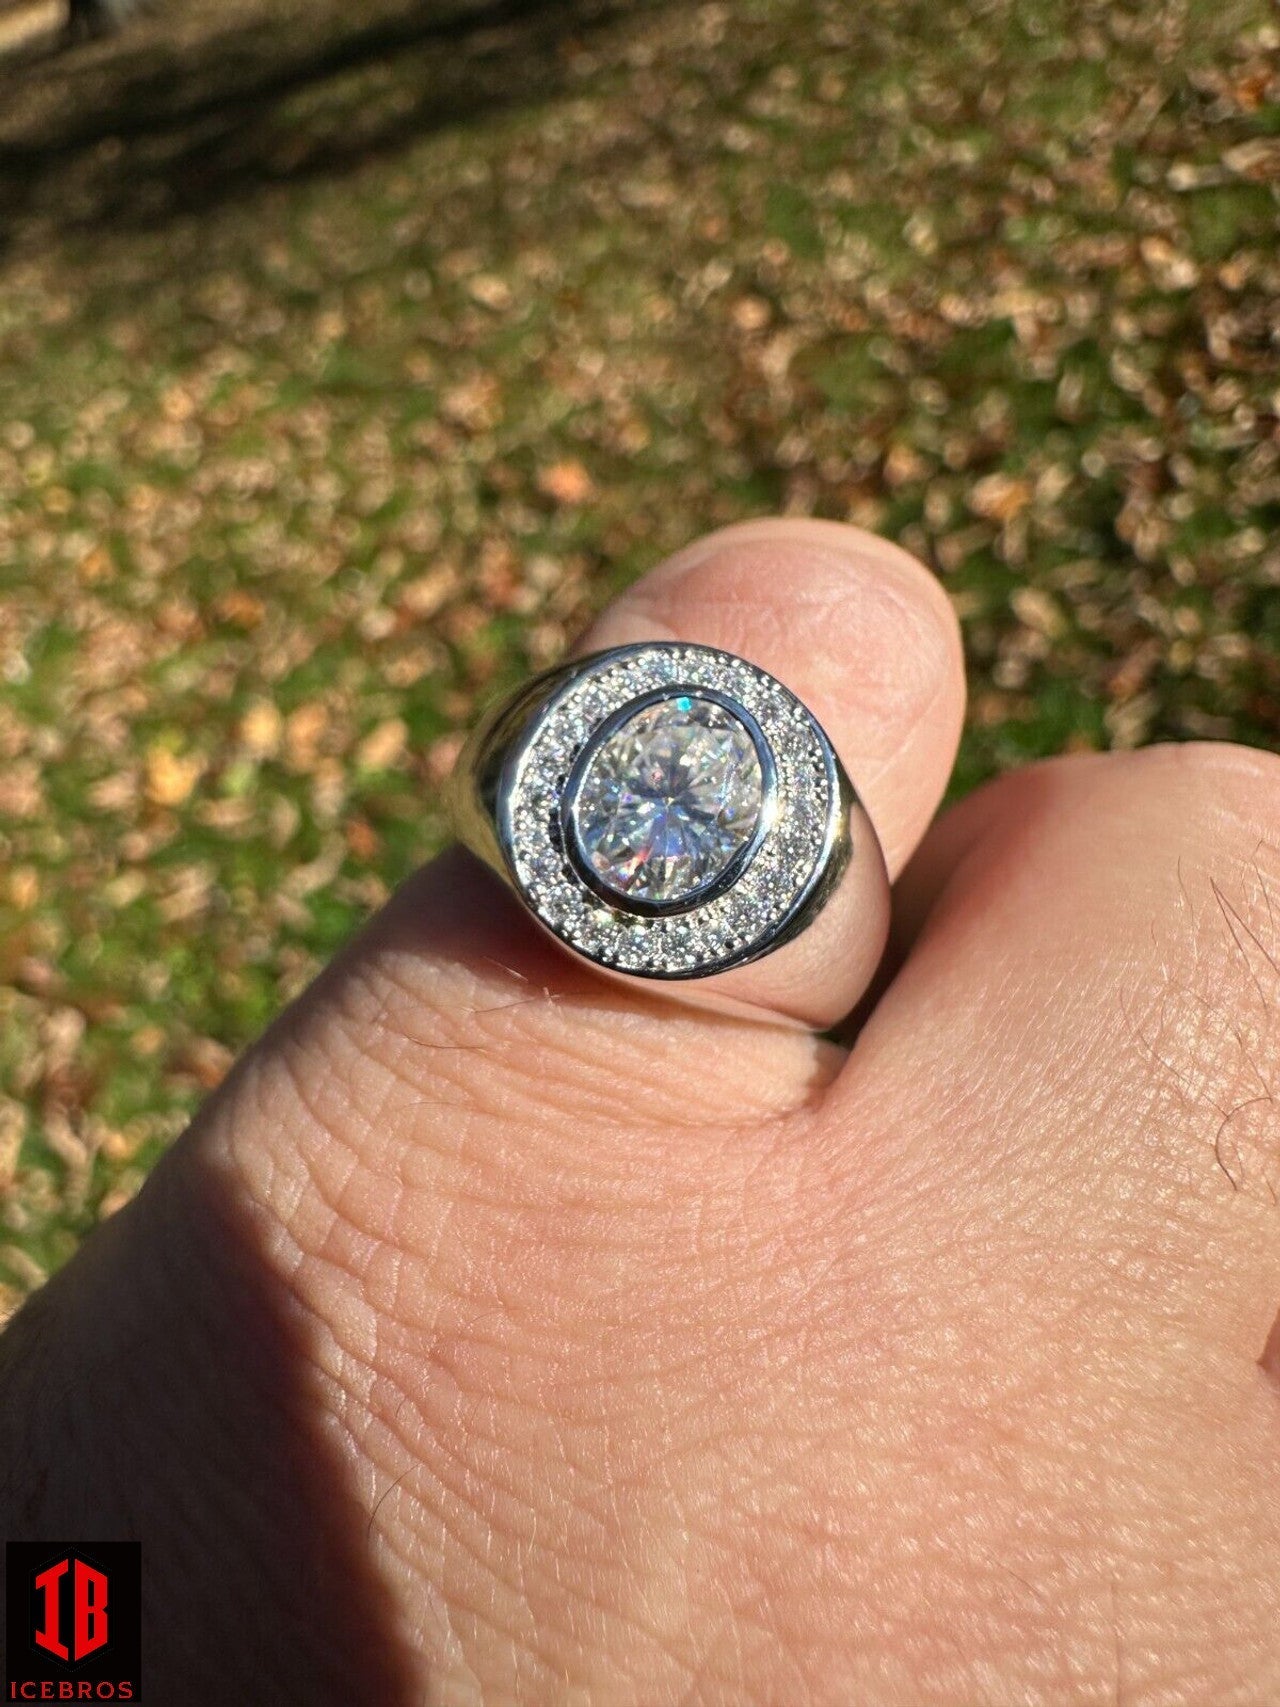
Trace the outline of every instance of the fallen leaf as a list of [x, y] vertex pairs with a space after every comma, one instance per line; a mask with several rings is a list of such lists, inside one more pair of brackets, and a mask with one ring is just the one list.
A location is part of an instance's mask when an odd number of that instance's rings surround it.
[[406, 724], [401, 718], [391, 718], [378, 725], [361, 741], [356, 751], [356, 761], [361, 768], [371, 770], [385, 770], [394, 767], [403, 756], [407, 745], [408, 729]]
[[1032, 488], [1029, 482], [1003, 473], [994, 473], [977, 481], [969, 493], [969, 505], [973, 512], [986, 519], [1006, 523], [1018, 515], [1030, 501]]
[[146, 795], [153, 803], [165, 806], [176, 806], [185, 802], [191, 795], [203, 771], [205, 761], [197, 754], [181, 755], [162, 745], [153, 745], [146, 755]]
[[271, 758], [279, 752], [283, 733], [283, 718], [277, 706], [270, 700], [258, 700], [246, 709], [239, 726], [240, 740], [250, 755], [257, 759]]
[[509, 284], [499, 276], [488, 274], [478, 274], [467, 283], [467, 290], [472, 299], [493, 311], [499, 312], [509, 308], [514, 298]]
[[402, 585], [399, 594], [399, 602], [402, 609], [412, 617], [421, 620], [434, 615], [457, 589], [459, 580], [456, 569], [451, 564], [442, 564]]
[[381, 838], [366, 819], [358, 817], [350, 820], [342, 827], [347, 846], [354, 858], [362, 862], [369, 861], [376, 857], [381, 847]]
[[265, 615], [265, 605], [262, 599], [242, 589], [235, 588], [220, 596], [214, 607], [216, 617], [250, 631], [261, 623]]
[[589, 472], [579, 460], [565, 460], [550, 465], [539, 471], [537, 479], [539, 490], [559, 504], [567, 506], [575, 506], [584, 503], [594, 496], [595, 488]]
[[288, 762], [295, 771], [307, 771], [313, 768], [318, 757], [321, 742], [328, 728], [329, 716], [327, 709], [321, 701], [310, 701], [296, 708], [285, 720], [285, 746]]
[[1059, 637], [1066, 631], [1067, 623], [1061, 608], [1051, 594], [1038, 587], [1026, 586], [1014, 590], [1010, 596], [1010, 603], [1017, 618], [1029, 628], [1050, 639]]

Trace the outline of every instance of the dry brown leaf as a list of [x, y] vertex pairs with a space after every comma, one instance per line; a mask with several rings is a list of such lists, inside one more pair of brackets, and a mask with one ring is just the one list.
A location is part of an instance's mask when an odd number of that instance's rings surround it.
[[458, 588], [459, 578], [456, 570], [451, 564], [441, 564], [408, 582], [400, 589], [399, 600], [402, 609], [415, 619], [425, 619], [435, 614]]
[[1038, 587], [1026, 586], [1014, 590], [1010, 596], [1010, 604], [1019, 620], [1032, 630], [1050, 639], [1058, 638], [1066, 631], [1067, 623], [1060, 606], [1051, 594]]
[[305, 771], [313, 769], [319, 754], [320, 746], [329, 724], [328, 710], [321, 701], [311, 701], [303, 704], [290, 713], [285, 722], [285, 748], [289, 764], [294, 770]]
[[384, 721], [373, 729], [360, 743], [356, 751], [356, 762], [362, 768], [372, 770], [386, 770], [394, 767], [403, 756], [407, 746], [408, 728], [403, 719], [393, 718]]
[[36, 818], [43, 809], [44, 798], [39, 769], [35, 760], [29, 758], [12, 762], [0, 768], [0, 814], [22, 819]]
[[559, 504], [567, 506], [575, 506], [586, 502], [594, 496], [595, 488], [589, 472], [580, 461], [569, 459], [552, 464], [540, 470], [537, 477], [538, 489]]
[[242, 744], [253, 758], [262, 759], [273, 757], [279, 752], [283, 733], [283, 718], [278, 708], [271, 700], [257, 700], [247, 708], [240, 722], [239, 733]]
[[204, 761], [199, 754], [176, 754], [168, 746], [157, 744], [149, 748], [146, 758], [146, 795], [153, 803], [164, 806], [177, 806], [189, 799], [204, 769]]
[[220, 597], [215, 606], [215, 613], [220, 619], [247, 630], [257, 627], [263, 620], [266, 608], [262, 599], [240, 588], [233, 588]]
[[969, 493], [970, 508], [980, 516], [1003, 524], [1017, 516], [1030, 503], [1032, 488], [1029, 482], [1003, 473], [994, 473], [978, 480]]

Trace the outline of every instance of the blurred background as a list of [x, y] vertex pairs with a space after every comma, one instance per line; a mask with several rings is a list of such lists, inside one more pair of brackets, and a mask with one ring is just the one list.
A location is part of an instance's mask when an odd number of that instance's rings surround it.
[[612, 590], [711, 526], [774, 510], [850, 519], [897, 539], [938, 571], [965, 626], [971, 711], [953, 794], [1033, 755], [1209, 735], [1271, 745], [1280, 727], [1279, 365], [1280, 25], [1263, 0], [363, 0], [98, 0], [0, 0], [0, 1315], [127, 1198], [240, 1048], [442, 836], [437, 793], [476, 702], [552, 658]]

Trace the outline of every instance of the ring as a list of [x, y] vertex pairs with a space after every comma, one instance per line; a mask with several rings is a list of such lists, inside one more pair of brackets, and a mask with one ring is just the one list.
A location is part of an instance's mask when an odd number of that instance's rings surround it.
[[857, 798], [830, 740], [809, 709], [767, 671], [726, 651], [676, 641], [620, 646], [559, 666], [534, 678], [483, 717], [461, 753], [451, 790], [451, 817], [458, 838], [499, 873], [538, 921], [567, 947], [600, 967], [646, 979], [697, 979], [730, 970], [769, 954], [804, 931], [827, 903], [854, 854], [850, 815]]

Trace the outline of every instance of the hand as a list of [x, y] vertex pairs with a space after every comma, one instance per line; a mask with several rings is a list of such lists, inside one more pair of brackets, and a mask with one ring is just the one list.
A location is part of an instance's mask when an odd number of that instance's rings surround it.
[[[727, 531], [655, 571], [602, 619], [590, 646], [673, 633], [747, 654], [800, 693], [833, 735], [881, 835], [894, 892], [894, 973], [863, 1006], [852, 1050], [771, 1018], [713, 1018], [608, 985], [546, 943], [486, 872], [455, 851], [420, 873], [239, 1065], [141, 1194], [18, 1317], [0, 1345], [5, 1537], [143, 1540], [146, 1699], [154, 1703], [531, 1703], [1004, 1707], [1037, 1703], [1227, 1706], [1280, 1700], [1280, 1080], [1280, 763], [1262, 754], [1208, 744], [1053, 761], [995, 781], [926, 829], [952, 763], [964, 692], [955, 623], [938, 585], [894, 547], [830, 525], [773, 522]], [[824, 963], [816, 939], [813, 975], [856, 1003], [846, 966]]]

